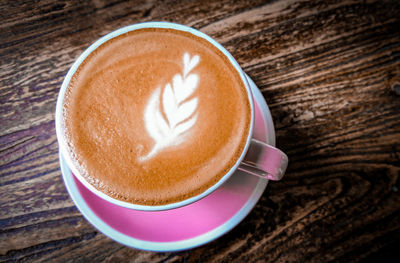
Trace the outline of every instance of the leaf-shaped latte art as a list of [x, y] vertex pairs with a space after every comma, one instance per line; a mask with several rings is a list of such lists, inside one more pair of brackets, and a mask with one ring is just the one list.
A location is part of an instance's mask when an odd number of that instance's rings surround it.
[[[199, 76], [190, 72], [196, 67], [200, 60], [199, 56], [195, 55], [191, 59], [189, 54], [185, 53], [183, 57], [183, 74], [177, 74], [173, 77], [172, 82], [165, 85], [164, 89], [157, 88], [152, 95], [149, 100], [144, 113], [144, 120], [146, 129], [155, 142], [151, 151], [146, 155], [140, 158], [141, 162], [151, 158], [161, 150], [167, 147], [180, 144], [182, 141], [182, 135], [187, 132], [193, 127], [197, 120], [197, 114], [198, 98], [193, 98], [189, 99], [197, 88], [199, 81]], [[163, 110], [165, 117], [162, 115]]]

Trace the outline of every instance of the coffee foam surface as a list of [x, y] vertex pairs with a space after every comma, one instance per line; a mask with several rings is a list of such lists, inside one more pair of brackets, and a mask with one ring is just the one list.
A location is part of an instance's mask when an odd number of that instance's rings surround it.
[[81, 175], [91, 184], [99, 190], [114, 198], [138, 204], [149, 205], [161, 205], [181, 201], [201, 193], [213, 185], [230, 170], [244, 149], [250, 125], [251, 114], [246, 91], [239, 75], [226, 57], [217, 49], [203, 39], [184, 32], [168, 29], [141, 29], [121, 35], [103, 44], [86, 58], [72, 78], [65, 95], [63, 115], [64, 133], [69, 149], [69, 153]]

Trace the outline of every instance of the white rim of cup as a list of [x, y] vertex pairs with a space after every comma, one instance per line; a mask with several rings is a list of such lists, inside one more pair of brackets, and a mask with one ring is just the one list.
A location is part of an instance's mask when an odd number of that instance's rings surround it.
[[[200, 200], [213, 192], [229, 179], [232, 174], [236, 171], [248, 150], [252, 136], [254, 127], [254, 109], [253, 98], [251, 90], [245, 74], [237, 62], [229, 52], [219, 43], [207, 35], [193, 28], [184, 25], [168, 22], [145, 22], [123, 27], [107, 34], [99, 39], [87, 48], [78, 58], [73, 64], [69, 70], [61, 86], [57, 100], [55, 118], [56, 133], [60, 151], [64, 157], [68, 166], [76, 177], [91, 191], [100, 197], [111, 203], [127, 208], [144, 211], [160, 211], [172, 209], [184, 206]], [[125, 33], [144, 28], [160, 28], [173, 29], [193, 34], [208, 41], [223, 53], [238, 72], [242, 81], [245, 85], [251, 110], [251, 119], [249, 133], [247, 137], [245, 147], [237, 161], [231, 168], [219, 181], [202, 193], [182, 201], [164, 205], [159, 205], [155, 206], [134, 204], [126, 202], [113, 198], [98, 190], [93, 186], [79, 173], [72, 160], [65, 142], [62, 130], [62, 119], [64, 95], [71, 79], [74, 74], [86, 57], [101, 45], [109, 40]]]

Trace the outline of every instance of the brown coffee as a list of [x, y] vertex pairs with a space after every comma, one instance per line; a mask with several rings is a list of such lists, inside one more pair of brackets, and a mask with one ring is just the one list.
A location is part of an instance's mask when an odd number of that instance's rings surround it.
[[244, 149], [249, 131], [251, 119], [251, 111], [246, 89], [238, 73], [221, 51], [205, 40], [186, 32], [170, 29], [160, 29], [153, 28], [135, 30], [112, 39], [101, 45], [85, 59], [73, 76], [65, 94], [63, 105], [63, 129], [70, 156], [81, 175], [97, 189], [114, 198], [136, 204], [149, 205], [163, 205], [181, 201], [202, 193], [221, 179], [234, 165]]

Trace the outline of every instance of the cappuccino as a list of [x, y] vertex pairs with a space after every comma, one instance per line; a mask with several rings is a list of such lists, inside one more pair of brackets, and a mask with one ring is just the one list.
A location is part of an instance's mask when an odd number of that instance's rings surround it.
[[69, 156], [82, 177], [98, 190], [113, 198], [134, 204], [155, 206], [179, 202], [202, 193], [220, 180], [236, 163], [245, 148], [251, 124], [251, 109], [246, 88], [238, 72], [228, 59], [220, 50], [204, 39], [180, 30], [159, 28], [145, 28], [128, 32], [105, 42], [86, 57], [72, 77], [67, 88], [63, 102], [63, 117], [62, 121], [63, 135], [67, 145]]

